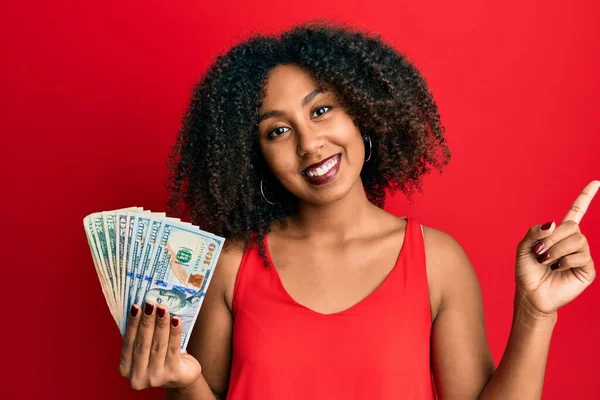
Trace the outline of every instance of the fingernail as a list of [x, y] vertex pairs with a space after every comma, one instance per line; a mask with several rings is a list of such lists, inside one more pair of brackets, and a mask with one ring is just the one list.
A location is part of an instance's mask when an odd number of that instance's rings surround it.
[[149, 316], [150, 315], [151, 315], [154, 309], [154, 305], [150, 303], [146, 303], [144, 311], [145, 314]]
[[539, 262], [540, 264], [547, 260], [550, 256], [549, 252], [545, 252], [541, 254], [537, 257], [538, 264]]
[[178, 318], [175, 317], [171, 319], [171, 322], [173, 327], [177, 327], [179, 324], [179, 318]]
[[537, 241], [532, 248], [532, 252], [536, 254], [537, 254], [545, 247], [545, 243], [542, 241]]
[[162, 319], [165, 315], [165, 311], [166, 311], [164, 308], [160, 307], [157, 308], [157, 313], [158, 317]]
[[560, 263], [558, 261], [556, 262], [550, 266], [551, 270], [555, 270], [559, 268], [560, 267]]
[[550, 229], [550, 228], [552, 225], [553, 221], [549, 222], [548, 222], [544, 224], [540, 227], [540, 230], [546, 230]]
[[132, 305], [130, 311], [130, 316], [132, 317], [136, 317], [138, 313], [139, 309], [134, 305]]

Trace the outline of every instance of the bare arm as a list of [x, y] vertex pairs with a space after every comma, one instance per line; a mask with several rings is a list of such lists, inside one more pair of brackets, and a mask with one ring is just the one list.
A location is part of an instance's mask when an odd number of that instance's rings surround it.
[[528, 309], [526, 299], [516, 294], [512, 327], [507, 346], [502, 359], [493, 377], [479, 399], [504, 399], [508, 398], [523, 399], [541, 399], [546, 365], [551, 336], [557, 319], [555, 313], [554, 318], [541, 317]]
[[556, 318], [548, 319], [534, 312], [522, 296], [515, 296], [512, 330], [502, 359], [495, 372], [485, 333], [483, 307], [480, 289], [475, 273], [462, 247], [447, 234], [429, 228], [425, 231], [428, 268], [436, 271], [442, 292], [442, 302], [433, 325], [432, 336], [432, 365], [437, 394], [440, 399], [540, 399], [550, 340]]
[[195, 324], [188, 346], [188, 352], [197, 359], [202, 367], [202, 373], [200, 377], [194, 384], [187, 388], [167, 391], [168, 399], [175, 400], [205, 400], [222, 399], [226, 398], [231, 362], [231, 347], [233, 323], [232, 313], [226, 298], [231, 296], [242, 254], [242, 245], [232, 245], [221, 253], [215, 272]]
[[477, 399], [494, 373], [494, 366], [485, 331], [483, 305], [479, 283], [470, 262], [461, 246], [448, 235], [440, 231], [425, 227], [424, 234], [428, 274], [430, 278], [430, 284], [442, 293], [440, 306], [433, 322], [431, 342], [432, 371], [438, 399], [446, 400], [451, 399], [462, 400]]

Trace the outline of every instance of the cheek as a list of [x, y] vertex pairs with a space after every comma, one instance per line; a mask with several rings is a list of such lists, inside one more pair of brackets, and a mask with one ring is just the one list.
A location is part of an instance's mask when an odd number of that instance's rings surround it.
[[351, 152], [352, 157], [358, 148], [361, 152], [364, 146], [362, 138], [359, 130], [349, 117], [343, 119], [332, 125], [330, 130], [332, 141], [336, 142], [346, 147], [347, 151]]
[[328, 122], [328, 128], [331, 132], [335, 132], [336, 135], [344, 135], [348, 138], [348, 135], [354, 135], [359, 134], [359, 130], [352, 119], [348, 114], [341, 110], [339, 110]]
[[293, 156], [295, 151], [287, 146], [271, 146], [268, 148], [263, 148], [263, 155], [268, 166], [276, 177], [283, 177], [291, 171], [295, 171], [296, 167], [296, 162]]

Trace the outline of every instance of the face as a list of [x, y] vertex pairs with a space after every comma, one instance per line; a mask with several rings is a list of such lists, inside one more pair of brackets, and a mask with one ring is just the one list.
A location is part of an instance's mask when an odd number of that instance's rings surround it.
[[270, 71], [265, 89], [265, 98], [259, 111], [260, 119], [259, 125], [260, 145], [267, 164], [275, 176], [284, 187], [302, 201], [317, 204], [325, 204], [333, 202], [347, 195], [356, 184], [361, 185], [360, 174], [364, 161], [365, 149], [360, 133], [351, 118], [341, 106], [332, 92], [323, 91], [307, 72], [295, 65], [279, 65]]
[[169, 311], [175, 313], [181, 308], [185, 306], [185, 303], [180, 297], [168, 290], [154, 289], [147, 292], [146, 301], [152, 302], [158, 305], [166, 305], [169, 309]]

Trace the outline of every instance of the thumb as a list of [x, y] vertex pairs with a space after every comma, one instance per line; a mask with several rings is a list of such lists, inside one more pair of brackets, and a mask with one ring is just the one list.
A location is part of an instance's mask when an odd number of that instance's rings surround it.
[[531, 227], [523, 239], [520, 243], [518, 247], [518, 251], [519, 255], [531, 253], [532, 249], [536, 242], [542, 239], [549, 237], [554, 231], [556, 227], [556, 223], [554, 221], [539, 225], [535, 225]]

